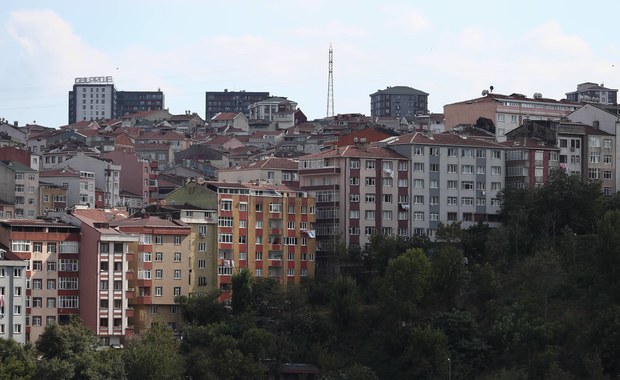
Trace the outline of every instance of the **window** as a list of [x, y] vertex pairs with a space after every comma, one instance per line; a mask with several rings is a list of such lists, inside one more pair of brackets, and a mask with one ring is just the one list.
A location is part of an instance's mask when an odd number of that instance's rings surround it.
[[350, 202], [359, 202], [359, 194], [353, 193], [351, 193], [350, 196]]
[[486, 172], [486, 167], [484, 166], [477, 166], [476, 169], [476, 174], [480, 175], [484, 175]]
[[[239, 203], [239, 211], [242, 212], [247, 212], [247, 203]], [[206, 227], [205, 225], [204, 227]]]
[[413, 220], [418, 221], [423, 221], [424, 219], [424, 212], [419, 211], [415, 211], [413, 214]]
[[447, 204], [450, 205], [457, 205], [457, 197], [447, 197]]
[[439, 221], [439, 213], [430, 213], [429, 216], [429, 220], [432, 221]]
[[457, 219], [457, 213], [453, 212], [448, 212], [447, 215], [447, 220], [450, 221], [456, 221]]
[[384, 194], [383, 197], [383, 201], [387, 203], [392, 203], [393, 197], [393, 195], [391, 194]]
[[360, 165], [360, 161], [357, 159], [351, 159], [350, 162], [350, 168], [353, 169], [359, 169]]
[[407, 187], [408, 185], [408, 179], [404, 178], [399, 178], [398, 181], [398, 187]]
[[476, 206], [485, 206], [486, 204], [486, 199], [484, 198], [476, 198]]
[[473, 174], [474, 172], [474, 166], [472, 165], [463, 165], [462, 164], [461, 169], [462, 174]]
[[502, 189], [501, 182], [492, 182], [491, 185], [491, 190], [496, 191], [500, 191]]
[[439, 170], [439, 165], [437, 164], [430, 164], [429, 167], [429, 171], [432, 172], [438, 172]]
[[174, 272], [174, 279], [181, 279], [181, 270], [177, 269], [175, 269]]
[[349, 227], [349, 235], [355, 236], [359, 235], [359, 231], [360, 231], [359, 227]]
[[375, 218], [375, 211], [373, 210], [366, 210], [365, 213], [365, 219], [368, 220], [374, 220]]
[[56, 298], [50, 297], [49, 296], [46, 300], [46, 304], [47, 308], [56, 308]]
[[439, 181], [437, 180], [430, 180], [429, 183], [429, 188], [431, 188], [435, 189], [439, 188]]
[[365, 185], [368, 186], [374, 186], [375, 184], [375, 177], [366, 177], [365, 180]]
[[162, 262], [163, 260], [163, 252], [155, 252], [155, 262]]
[[590, 152], [589, 161], [591, 163], [600, 163], [600, 159], [601, 153], [599, 152]]
[[424, 172], [424, 163], [421, 163], [418, 162], [414, 163], [414, 172]]
[[474, 188], [474, 182], [472, 181], [462, 181], [461, 184], [461, 189], [464, 190], [473, 190]]
[[41, 271], [42, 269], [42, 261], [36, 260], [38, 261], [33, 261], [33, 267], [32, 267], [34, 271]]
[[223, 211], [232, 211], [232, 200], [221, 200], [220, 203], [220, 209]]
[[491, 175], [501, 175], [501, 166], [492, 166], [491, 169]]
[[221, 227], [232, 227], [233, 225], [233, 218], [231, 217], [219, 217], [218, 220], [218, 226]]
[[56, 280], [52, 279], [48, 279], [47, 282], [47, 289], [56, 289]]
[[258, 277], [262, 277], [262, 270], [261, 268], [257, 268], [256, 270], [255, 268], [255, 276]]
[[414, 188], [424, 188], [424, 180], [422, 179], [415, 179], [414, 182]]
[[457, 173], [457, 164], [448, 164], [447, 167], [447, 172], [450, 173]]
[[178, 296], [181, 295], [181, 287], [177, 287], [179, 286], [173, 288], [173, 294], [174, 296]]
[[155, 296], [158, 297], [164, 296], [163, 295], [163, 288], [161, 286], [157, 286], [156, 288], [155, 286]]
[[392, 187], [393, 185], [393, 179], [389, 177], [383, 177], [382, 179], [382, 183], [383, 187]]
[[474, 202], [472, 197], [462, 197], [461, 200], [461, 205], [466, 206], [471, 206], [475, 203]]
[[181, 245], [182, 240], [182, 236], [179, 235], [175, 235], [174, 238], [174, 245]]
[[385, 210], [382, 212], [383, 220], [392, 220], [392, 211], [390, 210]]
[[34, 242], [33, 245], [33, 252], [37, 253], [41, 253], [43, 251], [42, 249], [43, 245], [42, 242]]
[[365, 164], [366, 169], [375, 169], [375, 161], [373, 160], [367, 160], [366, 159]]
[[33, 297], [32, 300], [32, 307], [35, 308], [41, 308], [42, 306], [42, 298], [40, 297]]
[[439, 203], [439, 196], [430, 196], [430, 205], [438, 205]]
[[181, 262], [181, 258], [182, 256], [181, 252], [175, 252], [174, 255], [174, 262]]
[[218, 242], [223, 243], [232, 243], [233, 241], [233, 234], [219, 234], [218, 237]]
[[424, 155], [424, 147], [416, 146], [414, 148], [414, 155]]
[[464, 157], [474, 157], [474, 149], [468, 148], [463, 148], [461, 152], [461, 156]]
[[454, 180], [448, 180], [447, 183], [447, 188], [450, 189], [457, 189], [458, 181]]
[[30, 252], [31, 245], [31, 241], [27, 241], [15, 240], [16, 241], [12, 241], [11, 248], [12, 252]]
[[36, 290], [42, 289], [42, 279], [33, 279], [32, 282], [32, 289], [38, 289]]
[[282, 212], [282, 204], [280, 203], [270, 203], [269, 206], [269, 212], [276, 213]]
[[413, 203], [416, 204], [424, 204], [424, 196], [422, 195], [414, 195], [413, 198]]
[[349, 178], [350, 182], [350, 185], [359, 185], [359, 177], [351, 177]]
[[404, 161], [399, 161], [398, 164], [398, 170], [401, 171], [407, 171], [408, 169], [408, 162]]
[[350, 210], [350, 216], [349, 214], [350, 219], [359, 219], [360, 213], [360, 211], [358, 210]]
[[375, 194], [373, 193], [369, 193], [365, 194], [365, 202], [368, 203], [374, 203], [375, 201]]

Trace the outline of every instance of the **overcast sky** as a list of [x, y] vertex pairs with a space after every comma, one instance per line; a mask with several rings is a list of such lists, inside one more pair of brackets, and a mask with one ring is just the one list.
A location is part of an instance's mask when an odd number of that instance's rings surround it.
[[620, 3], [611, 0], [594, 3], [570, 1], [365, 1], [359, 0], [213, 1], [201, 0], [11, 1], [0, 2], [0, 117], [23, 124], [34, 122], [53, 127], [67, 124], [67, 96], [77, 76], [112, 76], [117, 90], [163, 90], [167, 107], [174, 115], [189, 110], [205, 116], [205, 91], [239, 90], [264, 91], [296, 101], [309, 119], [325, 117], [327, 110], [328, 49], [331, 42], [334, 50], [334, 92], [336, 113], [356, 112], [370, 115], [369, 94], [388, 86], [407, 85], [429, 93], [430, 112], [443, 112], [443, 105], [480, 96], [482, 90], [492, 85], [499, 94], [521, 93], [530, 96], [537, 91], [550, 98], [561, 99], [579, 83], [594, 82], [616, 89], [620, 87], [620, 48], [617, 25]]

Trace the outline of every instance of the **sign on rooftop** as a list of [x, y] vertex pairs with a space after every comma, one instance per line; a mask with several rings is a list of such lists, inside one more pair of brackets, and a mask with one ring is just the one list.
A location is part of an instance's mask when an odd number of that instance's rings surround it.
[[99, 76], [95, 77], [81, 77], [75, 78], [75, 84], [108, 84], [113, 83], [113, 81], [112, 76]]

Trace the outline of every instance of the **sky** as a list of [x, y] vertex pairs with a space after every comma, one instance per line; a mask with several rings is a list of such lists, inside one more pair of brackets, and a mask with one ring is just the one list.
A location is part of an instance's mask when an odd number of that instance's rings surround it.
[[477, 97], [492, 85], [496, 93], [542, 94], [546, 98], [562, 99], [580, 83], [593, 82], [615, 89], [620, 88], [620, 42], [616, 25], [620, 2], [603, 0], [595, 4], [574, 1], [462, 1], [266, 0], [262, 1], [164, 0], [85, 1], [63, 0], [0, 1], [0, 118], [23, 125], [33, 123], [51, 127], [66, 125], [68, 121], [68, 95], [76, 77], [112, 76], [117, 90], [134, 91], [164, 91], [167, 109], [175, 115], [189, 110], [205, 117], [205, 91], [267, 91], [274, 96], [284, 96], [296, 102], [309, 119], [326, 117], [327, 111], [328, 55], [330, 43], [333, 47], [333, 73], [335, 113], [370, 113], [370, 94], [389, 86], [404, 85], [429, 93], [429, 111], [441, 113], [444, 105]]

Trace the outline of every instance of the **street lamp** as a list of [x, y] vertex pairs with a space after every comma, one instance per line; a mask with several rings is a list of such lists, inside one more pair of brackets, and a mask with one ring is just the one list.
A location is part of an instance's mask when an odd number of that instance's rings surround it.
[[451, 380], [451, 358], [448, 358], [449, 370], [448, 376], [448, 380]]

